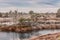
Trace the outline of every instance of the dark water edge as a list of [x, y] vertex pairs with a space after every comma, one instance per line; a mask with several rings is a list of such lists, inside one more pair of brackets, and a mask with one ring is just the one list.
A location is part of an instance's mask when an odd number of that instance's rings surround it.
[[34, 31], [26, 33], [22, 33], [10, 32], [0, 32], [0, 40], [26, 40], [32, 37], [36, 36], [43, 35], [47, 34], [52, 33], [60, 32], [60, 29], [56, 29], [46, 30], [47, 29], [43, 30]]

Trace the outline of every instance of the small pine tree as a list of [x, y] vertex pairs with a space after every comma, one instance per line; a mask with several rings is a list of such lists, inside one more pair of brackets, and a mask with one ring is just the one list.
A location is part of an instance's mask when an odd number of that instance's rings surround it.
[[35, 13], [33, 11], [29, 11], [29, 14], [33, 15], [31, 14]]
[[2, 17], [2, 14], [0, 12], [0, 17]]

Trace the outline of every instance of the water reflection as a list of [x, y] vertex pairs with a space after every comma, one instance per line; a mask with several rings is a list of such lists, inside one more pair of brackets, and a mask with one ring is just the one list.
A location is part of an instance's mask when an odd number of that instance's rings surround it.
[[32, 37], [35, 36], [37, 36], [47, 34], [51, 33], [60, 32], [60, 30], [41, 30], [39, 31], [35, 31], [28, 33], [21, 33], [9, 32], [0, 32], [0, 40], [27, 40]]

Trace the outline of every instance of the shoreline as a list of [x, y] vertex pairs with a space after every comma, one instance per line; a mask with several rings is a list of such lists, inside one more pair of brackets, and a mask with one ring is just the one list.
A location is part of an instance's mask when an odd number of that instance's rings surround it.
[[60, 29], [59, 26], [57, 29], [55, 25], [55, 27], [52, 26], [50, 29], [49, 27], [51, 26], [47, 27], [24, 27], [16, 26], [12, 26], [4, 27], [6, 26], [2, 27], [1, 25], [0, 30], [0, 31], [11, 32], [15, 32], [22, 33], [35, 31], [44, 30], [51, 30]]
[[34, 38], [29, 39], [31, 40], [58, 40], [59, 39], [60, 40], [60, 32], [57, 33], [47, 34], [46, 35], [38, 36]]

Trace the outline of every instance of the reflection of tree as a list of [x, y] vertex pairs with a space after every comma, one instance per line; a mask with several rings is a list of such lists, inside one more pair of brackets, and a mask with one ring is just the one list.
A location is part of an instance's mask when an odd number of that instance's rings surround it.
[[25, 37], [25, 34], [24, 33], [20, 33], [20, 36], [18, 36], [22, 39], [26, 38]]
[[30, 33], [20, 33], [19, 36], [20, 39], [23, 40], [30, 37]]

